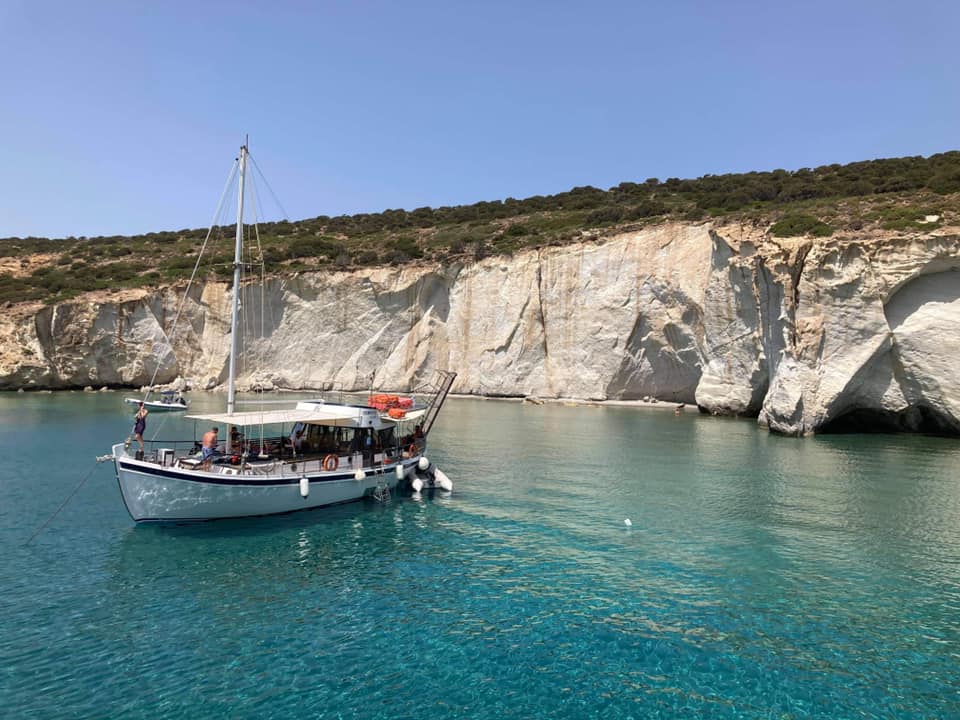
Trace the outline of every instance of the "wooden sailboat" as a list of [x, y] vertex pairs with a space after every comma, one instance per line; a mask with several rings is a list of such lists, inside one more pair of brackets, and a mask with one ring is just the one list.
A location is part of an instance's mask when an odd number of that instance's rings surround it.
[[[187, 416], [209, 423], [202, 448], [195, 438], [160, 443], [147, 441], [145, 452], [135, 451], [128, 441], [114, 444], [112, 454], [121, 495], [132, 518], [138, 522], [170, 522], [268, 515], [355, 501], [370, 496], [383, 499], [403, 480], [417, 490], [432, 483], [450, 486], [446, 476], [433, 468], [426, 457], [427, 437], [457, 374], [439, 371], [432, 384], [424, 388], [421, 402], [407, 403], [401, 416], [364, 404], [353, 404], [325, 397], [299, 402], [293, 408], [236, 412], [235, 384], [239, 334], [239, 294], [242, 262], [244, 185], [248, 155], [246, 143], [240, 150], [236, 232], [227, 402], [225, 412]], [[251, 440], [259, 427], [259, 439]], [[223, 428], [225, 437], [214, 431]]]

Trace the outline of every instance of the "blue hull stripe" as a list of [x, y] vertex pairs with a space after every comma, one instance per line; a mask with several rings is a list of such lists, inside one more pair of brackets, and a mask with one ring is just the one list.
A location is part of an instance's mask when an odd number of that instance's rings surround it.
[[[120, 466], [123, 470], [173, 479], [204, 484], [247, 486], [271, 486], [294, 485], [299, 484], [300, 476], [268, 479], [254, 479], [256, 476], [225, 475], [212, 477], [208, 476], [198, 477], [192, 476], [186, 472], [146, 465], [133, 465], [119, 461]], [[353, 479], [354, 475], [350, 473], [327, 476], [306, 476], [310, 482], [324, 482]], [[369, 476], [383, 475], [387, 472], [393, 472], [392, 467], [390, 471], [378, 470], [365, 470]]]

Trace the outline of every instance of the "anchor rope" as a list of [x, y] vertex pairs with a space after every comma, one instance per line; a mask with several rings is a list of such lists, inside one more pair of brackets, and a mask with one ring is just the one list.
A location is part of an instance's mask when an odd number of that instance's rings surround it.
[[28, 546], [36, 536], [49, 525], [49, 524], [64, 508], [72, 498], [80, 489], [84, 484], [96, 468], [99, 463], [93, 466], [69, 495], [61, 504], [58, 508], [30, 537], [23, 545]]

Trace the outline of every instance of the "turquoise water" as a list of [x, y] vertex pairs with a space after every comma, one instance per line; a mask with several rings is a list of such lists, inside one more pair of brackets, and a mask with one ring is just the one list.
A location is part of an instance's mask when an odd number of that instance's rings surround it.
[[[0, 395], [0, 552], [0, 703], [5, 717], [18, 718], [936, 718], [960, 718], [960, 441], [883, 435], [784, 439], [759, 431], [753, 423], [641, 409], [543, 406], [451, 399], [433, 434], [431, 456], [456, 484], [452, 496], [404, 497], [272, 518], [172, 527], [134, 527], [123, 507], [111, 468], [92, 462], [132, 425], [119, 394]], [[180, 420], [151, 415], [146, 436], [172, 437]], [[46, 529], [23, 546], [91, 470], [92, 474]], [[219, 407], [222, 396], [199, 397], [195, 402]]]

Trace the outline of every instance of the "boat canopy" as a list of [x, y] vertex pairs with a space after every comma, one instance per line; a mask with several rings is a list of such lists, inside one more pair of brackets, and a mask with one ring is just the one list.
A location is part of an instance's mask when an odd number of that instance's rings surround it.
[[[243, 427], [265, 424], [291, 424], [298, 423], [352, 427], [372, 427], [377, 429], [395, 426], [397, 421], [381, 416], [377, 410], [368, 407], [308, 402], [299, 402], [295, 409], [271, 410], [262, 410], [236, 413], [194, 414], [185, 416], [190, 419], [203, 420], [226, 425], [235, 425]], [[407, 414], [403, 420], [411, 420], [425, 413], [422, 409]]]
[[409, 411], [402, 417], [398, 418], [390, 418], [390, 421], [396, 423], [416, 420], [426, 414], [426, 409], [417, 409], [419, 410]]

